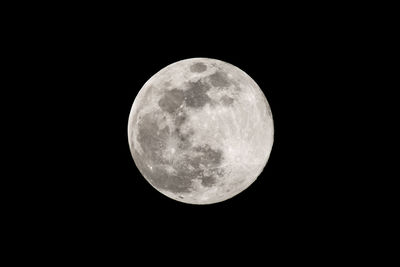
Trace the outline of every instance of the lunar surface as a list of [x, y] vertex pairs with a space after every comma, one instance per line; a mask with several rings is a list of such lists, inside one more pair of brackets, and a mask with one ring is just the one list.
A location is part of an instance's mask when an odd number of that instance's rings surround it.
[[219, 60], [206, 58], [193, 58], [176, 62], [162, 69], [148, 80], [141, 89], [134, 101], [128, 121], [128, 136], [130, 148], [134, 161], [140, 172], [153, 187], [163, 194], [177, 201], [193, 204], [209, 204], [224, 201], [242, 192], [256, 180], [266, 165], [272, 148], [274, 131], [272, 115], [267, 99], [254, 80], [243, 71], [233, 65]]

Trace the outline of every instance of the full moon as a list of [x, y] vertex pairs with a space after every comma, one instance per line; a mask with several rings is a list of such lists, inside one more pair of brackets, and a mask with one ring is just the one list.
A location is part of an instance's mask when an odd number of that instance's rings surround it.
[[238, 194], [250, 186], [262, 172], [269, 158], [274, 138], [274, 128], [271, 110], [266, 97], [254, 80], [239, 68], [220, 60], [205, 58], [192, 58], [173, 63], [162, 69], [148, 80], [140, 90], [133, 103], [128, 122], [128, 137], [130, 149], [135, 163], [143, 177], [157, 190], [168, 197], [181, 202], [193, 204], [210, 204], [224, 201]]

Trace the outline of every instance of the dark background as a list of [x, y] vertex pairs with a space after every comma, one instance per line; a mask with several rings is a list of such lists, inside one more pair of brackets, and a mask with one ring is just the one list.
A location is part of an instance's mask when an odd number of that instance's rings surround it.
[[[340, 19], [325, 12], [309, 14], [298, 12], [295, 6], [277, 13], [260, 6], [248, 8], [235, 6], [228, 13], [224, 7], [221, 14], [214, 7], [203, 11], [192, 7], [189, 12], [164, 12], [159, 8], [161, 15], [144, 8], [129, 9], [125, 14], [103, 6], [100, 10], [96, 8], [76, 9], [68, 14], [52, 13], [37, 25], [27, 25], [31, 45], [28, 52], [33, 55], [32, 68], [43, 66], [38, 77], [46, 78], [41, 118], [45, 118], [48, 130], [39, 132], [43, 141], [51, 146], [50, 150], [37, 149], [47, 156], [41, 163], [43, 171], [39, 180], [31, 183], [39, 189], [34, 193], [40, 204], [32, 204], [39, 222], [48, 217], [44, 225], [69, 238], [83, 242], [104, 244], [109, 242], [122, 249], [128, 249], [138, 240], [166, 247], [171, 240], [185, 247], [207, 242], [209, 246], [240, 246], [273, 240], [278, 248], [288, 240], [300, 247], [305, 239], [316, 243], [342, 234], [342, 228], [353, 228], [350, 218], [358, 213], [358, 199], [353, 199], [354, 183], [347, 178], [353, 174], [345, 170], [345, 166], [351, 164], [348, 156], [352, 153], [343, 146], [343, 138], [352, 138], [347, 129], [349, 121], [341, 119], [353, 84], [347, 79], [353, 75], [354, 56], [359, 47], [352, 40], [358, 33], [357, 27], [339, 24]], [[127, 135], [127, 126], [130, 109], [138, 92], [146, 81], [159, 70], [173, 62], [192, 57], [205, 57], [219, 59], [237, 66], [253, 78], [264, 92], [272, 110], [275, 129], [275, 138], [269, 161], [261, 175], [250, 187], [232, 199], [212, 205], [189, 205], [169, 199], [153, 188], [139, 173], [130, 154]]]
[[[339, 54], [329, 38], [321, 33], [321, 29], [304, 31], [293, 25], [287, 29], [282, 25], [276, 33], [260, 26], [260, 32], [254, 33], [249, 29], [205, 31], [198, 29], [186, 29], [178, 34], [164, 34], [163, 30], [146, 32], [142, 35], [130, 30], [109, 29], [93, 30], [83, 34], [83, 44], [75, 46], [71, 52], [73, 58], [77, 60], [70, 74], [79, 79], [79, 85], [71, 85], [74, 99], [70, 106], [74, 115], [74, 140], [78, 140], [76, 148], [72, 181], [67, 181], [79, 197], [71, 202], [78, 213], [88, 218], [94, 218], [122, 229], [130, 229], [130, 225], [140, 225], [154, 232], [169, 233], [178, 231], [181, 235], [199, 228], [199, 235], [229, 231], [247, 235], [258, 229], [268, 230], [269, 226], [287, 230], [299, 227], [321, 227], [326, 220], [333, 221], [331, 215], [341, 202], [341, 193], [335, 191], [341, 181], [335, 174], [335, 162], [331, 162], [335, 152], [335, 139], [330, 137], [340, 134], [331, 117], [335, 112], [329, 109], [333, 95], [338, 93], [335, 82]], [[199, 206], [185, 204], [169, 199], [153, 189], [139, 173], [130, 154], [127, 137], [127, 121], [132, 104], [139, 90], [148, 79], [162, 68], [176, 61], [192, 57], [206, 57], [219, 59], [230, 63], [242, 69], [256, 81], [264, 92], [271, 106], [275, 128], [275, 141], [268, 164], [256, 182], [242, 193], [227, 201], [213, 205]], [[335, 105], [335, 111], [341, 106]]]
[[[375, 132], [388, 133], [384, 131], [385, 117], [377, 112], [379, 103], [387, 107], [390, 114], [395, 114], [396, 105], [389, 105], [387, 92], [378, 100], [378, 92], [394, 86], [383, 84], [394, 71], [384, 60], [395, 62], [395, 55], [387, 47], [396, 44], [391, 26], [397, 16], [386, 15], [391, 7], [377, 8], [375, 3], [343, 3], [281, 3], [279, 7], [263, 2], [192, 1], [173, 5], [171, 1], [151, 2], [136, 1], [123, 5], [116, 3], [11, 3], [15, 7], [4, 8], [2, 39], [4, 60], [2, 74], [11, 83], [3, 88], [4, 119], [12, 121], [11, 126], [3, 126], [2, 133], [10, 134], [14, 138], [3, 138], [3, 143], [12, 150], [3, 152], [5, 159], [2, 167], [11, 168], [9, 172], [3, 170], [2, 188], [4, 232], [12, 237], [2, 243], [15, 254], [12, 260], [79, 261], [83, 258], [88, 262], [109, 260], [114, 265], [120, 259], [140, 265], [138, 258], [151, 252], [145, 263], [160, 260], [165, 264], [203, 262], [214, 265], [214, 258], [222, 259], [223, 265], [232, 260], [239, 265], [242, 258], [250, 267], [252, 259], [260, 260], [256, 265], [278, 258], [279, 262], [296, 261], [341, 261], [345, 257], [370, 260], [377, 247], [390, 242], [375, 242], [374, 237], [392, 237], [385, 215], [396, 213], [384, 211], [397, 195], [386, 193], [394, 176], [385, 172], [386, 168], [377, 168], [376, 157], [386, 161], [387, 153], [371, 153], [375, 147], [393, 148], [382, 144], [386, 137], [378, 138]], [[127, 129], [129, 113], [136, 95], [145, 82], [160, 69], [174, 62], [191, 57], [208, 57], [226, 61], [240, 68], [253, 78], [264, 92], [271, 106], [275, 129], [275, 138], [270, 158], [262, 174], [248, 189], [231, 199], [212, 205], [189, 205], [169, 199], [151, 187], [138, 171], [129, 151]], [[10, 92], [16, 95], [14, 99], [4, 96]], [[378, 76], [379, 68], [385, 73], [384, 77]], [[11, 158], [16, 164], [7, 164]]]

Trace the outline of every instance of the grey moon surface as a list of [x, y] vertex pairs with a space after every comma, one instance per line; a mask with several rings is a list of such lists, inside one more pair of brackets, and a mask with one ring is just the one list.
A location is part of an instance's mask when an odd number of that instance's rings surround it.
[[233, 197], [248, 188], [259, 176], [267, 164], [273, 144], [274, 136], [274, 128], [272, 114], [266, 97], [254, 80], [238, 67], [219, 60], [207, 58], [190, 58], [173, 63], [160, 70], [145, 83], [134, 100], [128, 120], [128, 139], [131, 153], [138, 169], [145, 179], [157, 190], [168, 197], [181, 202], [193, 204], [210, 204], [220, 202]]

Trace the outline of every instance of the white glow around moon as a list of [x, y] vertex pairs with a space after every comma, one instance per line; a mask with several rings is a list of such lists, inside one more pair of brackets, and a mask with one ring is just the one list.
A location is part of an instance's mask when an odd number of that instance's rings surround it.
[[237, 67], [219, 60], [204, 58], [193, 58], [176, 62], [162, 69], [146, 82], [135, 99], [131, 111], [128, 124], [128, 133], [129, 143], [133, 158], [140, 172], [153, 187], [165, 195], [178, 201], [194, 204], [209, 204], [223, 201], [232, 197], [243, 191], [256, 180], [267, 163], [273, 144], [274, 129], [271, 110], [265, 96], [253, 79]]

